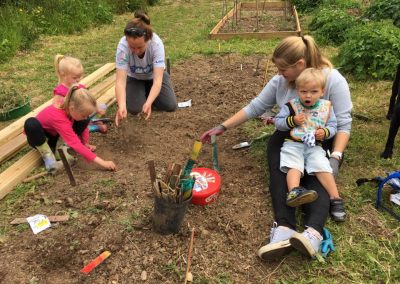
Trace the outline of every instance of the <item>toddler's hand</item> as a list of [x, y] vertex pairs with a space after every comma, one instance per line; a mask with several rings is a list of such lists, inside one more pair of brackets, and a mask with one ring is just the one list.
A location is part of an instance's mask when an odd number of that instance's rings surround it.
[[322, 141], [325, 140], [325, 131], [321, 128], [320, 128], [316, 130], [315, 134], [316, 140]]
[[300, 125], [304, 123], [305, 119], [305, 117], [304, 113], [300, 113], [300, 114], [294, 116], [294, 121], [296, 125]]

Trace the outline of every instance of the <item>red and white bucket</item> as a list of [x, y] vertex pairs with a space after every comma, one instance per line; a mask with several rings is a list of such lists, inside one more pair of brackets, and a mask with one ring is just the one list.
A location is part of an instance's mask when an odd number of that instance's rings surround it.
[[190, 175], [195, 178], [195, 182], [192, 193], [192, 203], [198, 205], [206, 205], [215, 201], [219, 194], [221, 187], [221, 178], [217, 171], [207, 168], [194, 168]]

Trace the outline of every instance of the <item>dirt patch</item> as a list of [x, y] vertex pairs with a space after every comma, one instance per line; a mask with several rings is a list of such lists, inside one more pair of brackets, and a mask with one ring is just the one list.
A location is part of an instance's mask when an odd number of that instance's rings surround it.
[[228, 20], [223, 26], [218, 33], [230, 33], [235, 32], [239, 33], [244, 32], [259, 32], [290, 31], [296, 31], [296, 24], [294, 19], [289, 13], [285, 15], [284, 10], [262, 10], [260, 9], [257, 14], [256, 10], [251, 11], [247, 10], [242, 11]]
[[[74, 169], [78, 186], [70, 187], [66, 173], [43, 181], [13, 204], [14, 212], [0, 219], [3, 226], [16, 217], [22, 217], [40, 213], [48, 215], [70, 213], [70, 221], [59, 224], [35, 236], [27, 226], [7, 227], [7, 236], [1, 245], [0, 283], [29, 283], [32, 279], [40, 283], [139, 283], [143, 271], [147, 271], [147, 283], [180, 283], [184, 273], [191, 228], [196, 228], [191, 270], [197, 283], [207, 280], [211, 283], [265, 283], [277, 278], [288, 269], [273, 270], [281, 263], [264, 264], [254, 254], [267, 237], [272, 220], [272, 212], [269, 199], [264, 192], [265, 186], [265, 169], [249, 150], [235, 151], [230, 147], [248, 138], [242, 128], [230, 130], [218, 139], [219, 156], [222, 180], [222, 191], [217, 202], [205, 207], [190, 205], [180, 232], [176, 235], [162, 236], [152, 231], [151, 224], [153, 201], [146, 161], [154, 159], [158, 170], [165, 169], [168, 162], [186, 163], [194, 141], [205, 130], [221, 122], [245, 105], [261, 90], [264, 78], [265, 56], [230, 56], [194, 57], [179, 65], [172, 65], [172, 79], [179, 101], [192, 100], [192, 107], [178, 110], [172, 113], [154, 112], [149, 122], [132, 115], [118, 130], [113, 125], [107, 135], [94, 134], [91, 141], [97, 145], [99, 156], [117, 161], [118, 171], [114, 173], [101, 170], [80, 160]], [[88, 276], [79, 272], [82, 267], [105, 250], [110, 250], [111, 256]], [[212, 168], [211, 146], [205, 145], [199, 159], [199, 166]], [[300, 260], [301, 256], [292, 255], [287, 264]], [[2, 213], [6, 211], [7, 202], [3, 200], [0, 204]], [[270, 69], [269, 78], [277, 70]], [[259, 70], [255, 69], [260, 58]]]

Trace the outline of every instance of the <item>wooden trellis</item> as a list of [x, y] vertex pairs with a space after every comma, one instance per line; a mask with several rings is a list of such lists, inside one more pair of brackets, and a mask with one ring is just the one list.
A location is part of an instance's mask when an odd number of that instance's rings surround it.
[[[217, 24], [212, 30], [209, 35], [209, 39], [216, 39], [227, 40], [234, 37], [242, 38], [246, 39], [251, 38], [261, 39], [278, 38], [284, 38], [288, 36], [297, 35], [301, 35], [301, 29], [300, 24], [295, 6], [292, 6], [289, 1], [276, 1], [272, 2], [266, 1], [262, 1], [238, 3], [238, 1], [234, 1], [234, 6]], [[288, 10], [294, 18], [296, 29], [289, 31], [266, 31], [258, 32], [260, 31], [246, 32], [221, 32], [222, 27], [230, 21], [236, 25], [240, 24], [241, 16], [243, 10], [252, 10], [256, 12], [256, 26], [258, 31], [259, 19], [259, 13], [270, 10], [282, 10], [284, 15], [281, 19], [285, 20], [289, 17]], [[226, 10], [226, 2], [224, 6]]]

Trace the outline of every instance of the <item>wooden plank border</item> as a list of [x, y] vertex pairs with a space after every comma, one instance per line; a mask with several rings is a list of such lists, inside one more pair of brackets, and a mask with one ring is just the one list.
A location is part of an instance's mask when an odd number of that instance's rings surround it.
[[[219, 33], [219, 32], [223, 26], [236, 12], [240, 12], [241, 9], [256, 9], [256, 3], [249, 3], [244, 2], [239, 4], [236, 11], [235, 7], [226, 14], [217, 24], [212, 30], [209, 34], [209, 39], [227, 40], [235, 37], [239, 38], [248, 39], [254, 38], [259, 39], [284, 38], [288, 36], [298, 36], [301, 34], [301, 30], [297, 12], [294, 6], [292, 6], [292, 12], [295, 18], [296, 26], [296, 31], [279, 31], [257, 32], [252, 32], [230, 33]], [[286, 2], [281, 2], [264, 2], [261, 6], [265, 5], [264, 8], [269, 9], [282, 9], [286, 10], [287, 6]]]

